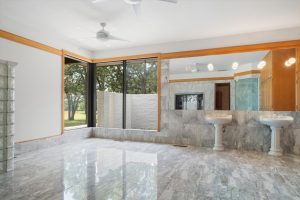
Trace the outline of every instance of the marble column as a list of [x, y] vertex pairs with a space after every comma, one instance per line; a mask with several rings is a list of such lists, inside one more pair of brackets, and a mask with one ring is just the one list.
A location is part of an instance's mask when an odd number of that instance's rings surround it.
[[0, 173], [1, 173], [13, 170], [14, 148], [14, 107], [15, 93], [14, 87], [15, 78], [14, 80], [15, 74], [15, 67], [16, 63], [0, 60]]

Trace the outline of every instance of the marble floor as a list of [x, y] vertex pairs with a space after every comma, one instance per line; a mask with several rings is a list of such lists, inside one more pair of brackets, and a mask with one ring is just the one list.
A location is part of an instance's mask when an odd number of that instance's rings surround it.
[[175, 147], [170, 145], [112, 141], [93, 138], [70, 144], [66, 144], [26, 154], [16, 158], [14, 172], [0, 175], [0, 200], [18, 199], [27, 200], [33, 199], [74, 200], [90, 199], [95, 200], [107, 200], [124, 199], [129, 200], [176, 199], [180, 200], [207, 199], [300, 199], [300, 156], [289, 155], [279, 158], [271, 157], [266, 154], [253, 152], [226, 151], [221, 153], [214, 152], [210, 149], [191, 147]]

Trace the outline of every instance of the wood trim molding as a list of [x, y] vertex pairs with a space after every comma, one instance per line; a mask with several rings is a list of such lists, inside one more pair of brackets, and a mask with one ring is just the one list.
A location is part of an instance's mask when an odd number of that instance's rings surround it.
[[300, 47], [300, 40], [292, 40], [290, 41], [283, 41], [279, 42], [265, 43], [249, 45], [234, 46], [218, 48], [204, 49], [200, 50], [186, 51], [176, 52], [166, 53], [162, 53], [161, 58], [162, 59], [170, 59], [179, 58], [192, 57], [203, 56], [214, 55], [225, 54], [238, 53], [249, 52], [267, 50], [272, 50], [286, 48], [293, 48]]
[[143, 54], [127, 56], [115, 57], [110, 58], [106, 58], [92, 59], [93, 63], [98, 63], [109, 62], [125, 60], [132, 60], [137, 59], [152, 58], [159, 57], [162, 55], [159, 53], [151, 53], [149, 54]]
[[250, 74], [260, 74], [260, 70], [248, 70], [250, 71], [239, 72], [234, 74], [234, 77], [241, 76], [249, 75]]
[[61, 63], [62, 61], [61, 66], [61, 134], [65, 133], [64, 132], [64, 79], [65, 63], [65, 54], [64, 50], [62, 50]]
[[157, 97], [158, 95], [157, 104], [158, 102], [157, 107], [157, 132], [160, 132], [161, 126], [161, 57], [160, 54], [157, 58]]
[[197, 78], [185, 79], [181, 79], [169, 80], [169, 83], [173, 83], [186, 82], [190, 82], [205, 81], [221, 80], [231, 80], [235, 78], [233, 76], [229, 76], [227, 77], [217, 77], [201, 78]]
[[66, 50], [62, 50], [64, 55], [67, 56], [68, 56], [81, 60], [86, 62], [93, 63], [93, 60], [91, 59], [80, 55]]
[[19, 36], [5, 31], [0, 29], [0, 37], [8, 40], [22, 44], [28, 46], [42, 50], [50, 53], [58, 55], [62, 55], [62, 51], [56, 48], [54, 48], [44, 44], [31, 40], [24, 37]]

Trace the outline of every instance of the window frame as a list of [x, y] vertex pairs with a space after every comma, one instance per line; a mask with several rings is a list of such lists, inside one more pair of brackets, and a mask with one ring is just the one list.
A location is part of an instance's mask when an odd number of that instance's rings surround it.
[[[127, 62], [137, 60], [141, 60], [146, 59], [144, 60], [151, 59], [155, 59], [157, 64], [156, 75], [157, 73], [156, 80], [157, 78], [156, 82], [157, 92], [156, 91], [157, 97], [157, 122], [156, 129], [159, 133], [160, 129], [160, 115], [161, 109], [160, 102], [161, 100], [160, 95], [161, 81], [160, 83], [161, 75], [161, 63], [160, 56], [149, 56], [151, 57], [147, 57], [132, 59], [134, 58], [122, 60], [115, 60], [111, 61], [99, 62], [95, 63], [96, 65], [100, 63], [120, 62], [122, 63], [123, 74], [122, 89], [123, 99], [122, 104], [122, 128], [125, 129], [126, 129], [126, 105], [127, 85], [127, 80], [128, 76], [127, 71]], [[96, 67], [100, 67], [102, 66], [98, 66]]]
[[[74, 54], [68, 54], [68, 52], [66, 51], [64, 52], [63, 50], [62, 54], [62, 58], [61, 81], [61, 134], [64, 134], [65, 131], [67, 131], [85, 128], [89, 127], [89, 103], [90, 96], [89, 93], [89, 74], [90, 64], [89, 60], [82, 59], [73, 55]], [[86, 118], [87, 123], [83, 126], [65, 127], [65, 123], [64, 120], [65, 116], [65, 112], [64, 108], [65, 108], [64, 104], [65, 98], [65, 86], [64, 82], [65, 76], [65, 59], [67, 58], [81, 62], [86, 63], [87, 65], [87, 75], [86, 79], [87, 89], [86, 93], [87, 97], [87, 103], [86, 101], [87, 107], [87, 120]]]
[[[87, 127], [96, 127], [96, 63], [103, 63], [110, 62], [119, 61], [123, 62], [123, 80], [123, 85], [126, 85], [126, 61], [131, 60], [146, 59], [155, 58], [157, 62], [157, 127], [156, 131], [160, 133], [161, 125], [161, 53], [147, 54], [132, 56], [119, 57], [107, 59], [100, 59], [92, 60], [64, 50], [62, 50], [61, 63], [62, 61], [61, 74], [61, 134], [68, 130], [65, 129], [64, 122], [64, 82], [65, 60], [65, 56], [82, 62], [86, 62], [88, 65], [88, 75], [87, 79], [88, 89], [87, 93], [88, 97], [87, 98], [88, 109], [87, 117], [88, 115], [87, 123]], [[123, 115], [126, 115], [126, 98], [124, 94], [123, 97], [125, 101], [123, 100]], [[127, 121], [123, 122], [123, 129], [126, 125], [126, 122]], [[123, 92], [127, 90], [123, 87]], [[78, 129], [84, 127], [73, 128]], [[126, 118], [126, 116], [122, 119]]]

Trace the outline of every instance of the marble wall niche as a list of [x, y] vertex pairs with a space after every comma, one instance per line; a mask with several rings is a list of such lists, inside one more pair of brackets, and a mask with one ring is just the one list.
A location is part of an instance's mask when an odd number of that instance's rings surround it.
[[0, 60], [0, 173], [1, 173], [13, 170], [14, 148], [14, 113], [15, 109], [14, 108], [15, 92], [14, 87], [15, 89], [15, 67], [16, 63]]
[[169, 109], [174, 109], [175, 105], [175, 95], [177, 94], [192, 93], [190, 94], [197, 93], [203, 93], [204, 95], [204, 110], [213, 110], [215, 106], [215, 84], [218, 83], [230, 83], [230, 107], [233, 111], [235, 107], [235, 81], [233, 80], [225, 80], [223, 81], [205, 81], [189, 82], [175, 83], [171, 83], [169, 86]]

